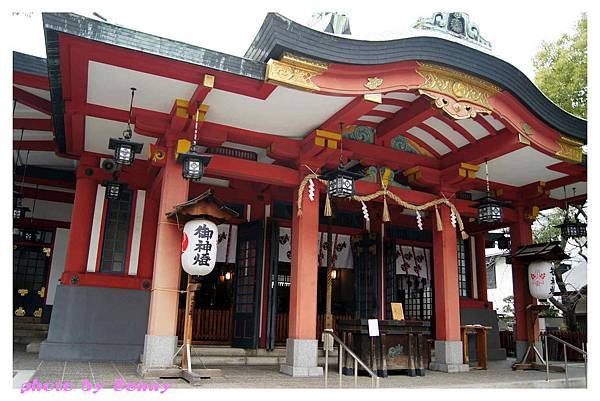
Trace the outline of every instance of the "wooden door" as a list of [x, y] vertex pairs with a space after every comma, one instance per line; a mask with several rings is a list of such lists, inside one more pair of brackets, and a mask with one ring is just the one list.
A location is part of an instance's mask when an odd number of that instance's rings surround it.
[[355, 319], [379, 318], [379, 257], [381, 249], [378, 233], [366, 233], [358, 236], [353, 236], [354, 275], [355, 301]]
[[261, 277], [263, 254], [263, 221], [254, 221], [238, 226], [238, 237], [235, 274], [234, 279], [233, 329], [232, 346], [243, 348], [257, 348], [259, 331], [260, 311]]

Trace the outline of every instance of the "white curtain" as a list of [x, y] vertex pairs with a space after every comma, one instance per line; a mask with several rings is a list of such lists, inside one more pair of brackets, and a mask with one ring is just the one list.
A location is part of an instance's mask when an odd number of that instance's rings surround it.
[[[333, 265], [337, 268], [344, 268], [353, 269], [353, 257], [350, 240], [350, 236], [341, 234], [332, 233], [332, 239], [335, 245], [332, 251], [332, 256], [334, 261]], [[279, 238], [279, 261], [284, 262], [291, 262], [291, 228], [280, 227]], [[318, 262], [320, 266], [327, 266], [326, 247], [327, 237], [327, 233], [319, 232], [319, 241], [317, 245], [319, 250]]]
[[402, 245], [396, 245], [396, 274], [409, 275], [417, 276], [417, 277], [429, 279], [431, 276], [431, 258], [430, 249], [421, 247]]
[[237, 225], [222, 224], [218, 226], [218, 233], [217, 256], [217, 262], [236, 263], [237, 235]]

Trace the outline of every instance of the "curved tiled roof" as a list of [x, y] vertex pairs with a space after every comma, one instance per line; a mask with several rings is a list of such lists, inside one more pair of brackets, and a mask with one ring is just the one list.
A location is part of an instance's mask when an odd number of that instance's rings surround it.
[[275, 13], [269, 13], [244, 57], [258, 61], [265, 62], [272, 58], [279, 58], [283, 51], [287, 51], [328, 62], [361, 65], [383, 64], [411, 60], [431, 62], [455, 68], [479, 77], [495, 84], [510, 92], [543, 121], [560, 132], [587, 142], [587, 121], [565, 111], [548, 99], [520, 70], [503, 60], [465, 45], [435, 37], [424, 36], [382, 41], [357, 40], [333, 35], [311, 29]]

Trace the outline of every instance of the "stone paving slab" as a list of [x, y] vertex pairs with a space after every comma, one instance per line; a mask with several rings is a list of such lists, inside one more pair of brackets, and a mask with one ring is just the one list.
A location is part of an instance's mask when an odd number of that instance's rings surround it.
[[[195, 387], [181, 379], [153, 379], [143, 380], [136, 374], [137, 364], [120, 362], [83, 362], [43, 361], [22, 355], [20, 351], [15, 351], [14, 356], [15, 371], [21, 369], [35, 371], [30, 380], [50, 381], [55, 382], [59, 380], [72, 382], [73, 386], [80, 389], [82, 381], [86, 380], [95, 384], [101, 384], [104, 389], [112, 388], [116, 380], [124, 380], [128, 382], [167, 383], [173, 388], [251, 388], [255, 389], [288, 388], [325, 388], [324, 377], [302, 378], [295, 378], [279, 373], [279, 366], [210, 366], [214, 368], [220, 368], [223, 372], [223, 377], [202, 380], [200, 387]], [[514, 360], [510, 359], [505, 361], [493, 361], [489, 363], [489, 370], [473, 370], [467, 373], [457, 373], [451, 374], [426, 370], [425, 377], [409, 377], [402, 374], [379, 379], [381, 388], [490, 388], [553, 387], [566, 387], [563, 373], [551, 373], [551, 384], [545, 383], [546, 373], [538, 371], [513, 371], [510, 366]], [[569, 377], [573, 379], [568, 387], [584, 387], [585, 370], [583, 364], [569, 364]], [[332, 364], [329, 371], [328, 388], [339, 388], [339, 377], [337, 373], [337, 366]], [[354, 376], [342, 376], [342, 388], [355, 388]], [[358, 380], [357, 388], [371, 388], [371, 378], [360, 376]]]

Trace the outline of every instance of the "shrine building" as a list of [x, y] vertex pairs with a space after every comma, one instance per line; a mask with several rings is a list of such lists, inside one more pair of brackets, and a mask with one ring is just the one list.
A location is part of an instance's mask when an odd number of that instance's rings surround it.
[[[332, 23], [322, 32], [270, 12], [242, 58], [69, 13], [43, 13], [46, 59], [13, 52], [14, 236], [14, 317], [49, 324], [48, 334], [40, 346], [40, 360], [139, 361], [142, 367], [169, 367], [182, 338], [187, 274], [181, 268], [182, 225], [166, 217], [175, 207], [209, 191], [237, 216], [219, 226], [215, 267], [210, 274], [198, 278], [192, 335], [194, 344], [270, 350], [287, 347], [281, 372], [297, 376], [322, 375], [317, 356], [323, 330], [345, 319], [392, 319], [391, 303], [401, 303], [405, 319], [426, 322], [428, 344], [436, 358], [429, 368], [449, 372], [464, 371], [461, 325], [480, 324], [489, 327], [488, 359], [506, 359], [506, 352], [500, 345], [497, 314], [487, 296], [485, 247], [490, 243], [489, 231], [510, 228], [509, 251], [532, 242], [532, 223], [540, 211], [586, 200], [587, 164], [581, 147], [587, 143], [587, 122], [568, 113], [550, 101], [521, 71], [494, 55], [490, 45], [465, 13], [438, 13], [418, 21], [411, 37], [381, 41], [358, 40], [338, 32]], [[512, 260], [517, 358], [527, 348], [526, 306], [536, 302], [529, 293], [526, 265]]]

